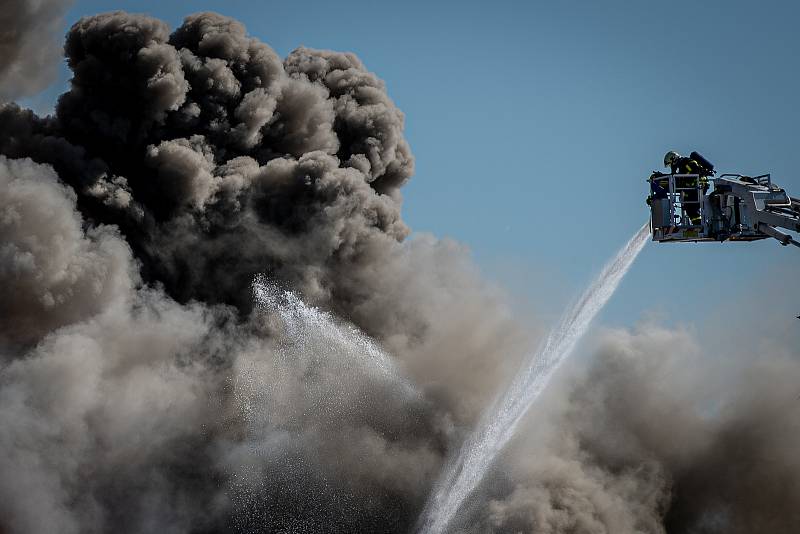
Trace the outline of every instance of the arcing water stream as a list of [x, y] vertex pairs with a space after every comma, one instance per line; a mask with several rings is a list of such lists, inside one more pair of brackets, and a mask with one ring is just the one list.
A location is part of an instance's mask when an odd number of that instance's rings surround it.
[[427, 534], [444, 533], [466, 499], [473, 492], [485, 475], [496, 456], [508, 443], [524, 415], [539, 396], [562, 361], [569, 356], [577, 343], [587, 330], [592, 320], [607, 302], [649, 238], [648, 224], [645, 224], [604, 268], [577, 302], [570, 308], [537, 351], [531, 354], [523, 368], [515, 378], [508, 389], [484, 415], [477, 428], [463, 445], [457, 457], [447, 465], [421, 517], [419, 532]]

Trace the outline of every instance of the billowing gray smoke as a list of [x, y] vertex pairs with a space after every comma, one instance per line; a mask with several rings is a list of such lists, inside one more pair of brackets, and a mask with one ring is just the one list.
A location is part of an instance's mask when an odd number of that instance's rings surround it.
[[[494, 474], [493, 482], [478, 495], [459, 524], [464, 532], [625, 533], [796, 533], [800, 520], [796, 504], [800, 498], [800, 463], [794, 453], [800, 445], [800, 413], [796, 408], [800, 370], [796, 349], [774, 350], [767, 358], [726, 351], [723, 360], [708, 361], [690, 332], [663, 328], [647, 322], [633, 331], [606, 332], [589, 369], [563, 379], [562, 387], [550, 391], [545, 407], [520, 436]], [[743, 356], [757, 361], [743, 363]]]
[[0, 102], [10, 99], [32, 95], [44, 89], [55, 77], [55, 65], [60, 58], [57, 45], [64, 13], [72, 0], [0, 0]]
[[[80, 19], [67, 34], [65, 52], [74, 76], [53, 117], [41, 118], [10, 103], [0, 109], [0, 428], [0, 530], [14, 532], [406, 531], [411, 526], [452, 438], [453, 426], [473, 418], [504, 370], [482, 360], [482, 353], [499, 346], [514, 352], [507, 313], [495, 291], [484, 289], [459, 246], [423, 237], [403, 244], [408, 231], [400, 218], [400, 188], [413, 172], [413, 160], [403, 134], [403, 118], [376, 77], [353, 55], [299, 48], [283, 61], [266, 45], [248, 36], [240, 23], [211, 13], [194, 15], [172, 34], [162, 21], [125, 12]], [[320, 354], [322, 342], [289, 342], [276, 318], [252, 309], [251, 280], [260, 273], [357, 323], [403, 356], [402, 372], [425, 377], [425, 396], [400, 394], [393, 385], [355, 366], [345, 347]], [[485, 366], [484, 376], [450, 372], [453, 364]], [[485, 310], [495, 310], [497, 318], [473, 327]]]
[[[69, 30], [64, 50], [74, 77], [51, 117], [40, 117], [9, 102], [0, 111], [0, 532], [406, 532], [412, 529], [438, 471], [538, 334], [512, 313], [502, 293], [484, 282], [459, 244], [422, 235], [406, 241], [408, 230], [400, 216], [401, 188], [413, 173], [413, 159], [403, 135], [403, 118], [380, 82], [354, 55], [300, 48], [283, 60], [232, 20], [209, 12], [191, 16], [173, 32], [157, 19], [119, 12], [81, 19]], [[784, 405], [800, 371], [794, 354], [757, 368], [726, 402], [691, 391], [681, 370], [693, 365], [696, 349], [686, 334], [656, 329], [611, 335], [592, 370], [553, 389], [548, 404], [508, 453], [462, 519], [464, 531], [579, 533], [797, 531], [800, 469], [796, 456], [800, 422]], [[336, 336], [317, 336], [305, 327], [303, 339], [293, 339], [278, 314], [253, 308], [250, 283], [259, 273], [342, 318], [341, 329], [353, 323], [379, 340], [418, 389], [417, 395], [369, 371], [352, 346], [327, 347]], [[17, 12], [29, 17], [3, 45], [17, 51], [2, 64], [2, 94], [15, 97], [40, 85], [40, 56], [21, 52], [54, 22], [44, 4], [24, 1]], [[767, 381], [770, 395], [752, 397]]]

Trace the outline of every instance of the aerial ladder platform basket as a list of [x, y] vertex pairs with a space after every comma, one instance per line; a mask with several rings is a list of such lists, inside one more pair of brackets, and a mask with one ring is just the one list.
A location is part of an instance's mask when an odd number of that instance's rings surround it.
[[[772, 183], [770, 174], [752, 177], [735, 174], [724, 174], [717, 178], [705, 178], [696, 174], [664, 174], [654, 173], [650, 178], [651, 194], [648, 200], [651, 210], [651, 228], [653, 240], [661, 242], [742, 241], [752, 241], [773, 237], [783, 245], [793, 244], [800, 247], [800, 242], [777, 228], [800, 232], [800, 200], [787, 195], [786, 191]], [[713, 190], [707, 194], [708, 186], [713, 184]]]

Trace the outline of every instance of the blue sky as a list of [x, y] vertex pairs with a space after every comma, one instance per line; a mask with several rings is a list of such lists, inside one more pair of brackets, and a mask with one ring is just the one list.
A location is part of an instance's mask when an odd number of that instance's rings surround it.
[[[82, 15], [117, 9], [148, 13], [176, 26], [189, 12], [212, 10], [241, 20], [252, 33], [284, 56], [298, 45], [353, 51], [387, 83], [389, 93], [406, 115], [406, 133], [417, 161], [416, 175], [405, 189], [404, 217], [414, 230], [455, 238], [469, 246], [482, 270], [546, 317], [555, 316], [647, 218], [645, 178], [660, 165], [666, 150], [700, 151], [723, 172], [773, 173], [773, 180], [800, 197], [800, 165], [797, 160], [800, 117], [800, 34], [796, 30], [800, 9], [792, 2], [521, 2], [330, 2], [318, 1], [276, 2], [214, 1], [170, 1], [77, 1], [66, 18], [69, 25]], [[750, 328], [756, 336], [797, 336], [800, 293], [796, 281], [800, 252], [766, 241], [747, 244], [648, 245], [600, 319], [607, 325], [630, 325], [648, 316], [673, 324], [727, 324]], [[65, 87], [69, 74], [63, 66], [59, 83], [24, 103], [45, 111]]]

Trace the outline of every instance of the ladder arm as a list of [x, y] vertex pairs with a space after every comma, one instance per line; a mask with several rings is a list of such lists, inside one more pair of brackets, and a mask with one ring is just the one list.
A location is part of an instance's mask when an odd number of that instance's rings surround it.
[[800, 232], [800, 200], [790, 197], [791, 205], [787, 207], [773, 208], [768, 207], [763, 210], [756, 210], [754, 215], [755, 221], [754, 225], [756, 229], [776, 239], [783, 245], [791, 244], [800, 247], [800, 243], [791, 236], [776, 229], [776, 227], [790, 230], [796, 232]]

